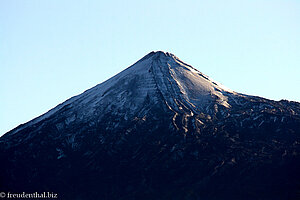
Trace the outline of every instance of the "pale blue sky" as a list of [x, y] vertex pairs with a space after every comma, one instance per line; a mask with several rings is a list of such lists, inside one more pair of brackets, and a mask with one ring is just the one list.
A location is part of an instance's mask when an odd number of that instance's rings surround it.
[[147, 2], [139, 0], [114, 1], [36, 0], [0, 0], [0, 135], [19, 125], [28, 121], [42, 114], [67, 99], [109, 78], [135, 62], [146, 54], [153, 50], [164, 50], [172, 53], [210, 77], [235, 91], [277, 100], [284, 99], [300, 101], [300, 1], [296, 0], [234, 0], [218, 1], [184, 0], [180, 1], [172, 0], [152, 0]]

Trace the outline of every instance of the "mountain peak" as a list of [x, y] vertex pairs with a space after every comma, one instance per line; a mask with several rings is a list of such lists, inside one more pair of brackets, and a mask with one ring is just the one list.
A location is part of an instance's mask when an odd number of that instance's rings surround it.
[[174, 54], [167, 52], [159, 50], [157, 51], [152, 51], [147, 55], [151, 54], [152, 55], [158, 55], [171, 56]]
[[121, 109], [125, 119], [129, 118], [136, 115], [145, 115], [148, 111], [141, 112], [145, 106], [145, 102], [155, 105], [160, 104], [173, 112], [182, 112], [183, 107], [193, 114], [204, 113], [210, 114], [215, 111], [215, 108], [211, 109], [211, 106], [216, 107], [218, 106], [223, 109], [229, 109], [231, 106], [228, 100], [233, 93], [229, 90], [214, 81], [191, 66], [183, 62], [172, 53], [160, 51], [152, 51], [134, 64], [111, 78], [101, 83], [79, 95], [73, 97], [49, 111], [49, 112], [29, 122], [27, 125], [35, 124], [54, 115], [58, 112], [65, 112], [63, 108], [71, 106], [73, 109], [69, 109], [70, 114], [76, 110], [76, 113], [81, 113], [83, 122], [88, 120], [99, 113], [119, 113]]
[[141, 199], [218, 199], [244, 199], [250, 196], [254, 199], [297, 199], [299, 180], [300, 156], [300, 104], [287, 102], [278, 102], [252, 96], [244, 95], [229, 91], [191, 66], [182, 62], [172, 54], [158, 51], [150, 53], [136, 63], [104, 82], [68, 100], [41, 116], [12, 130], [0, 138], [0, 186], [2, 191], [52, 191], [58, 194], [61, 199]]
[[152, 60], [156, 60], [165, 58], [169, 58], [167, 57], [171, 58], [174, 57], [172, 58], [177, 58], [174, 54], [167, 52], [165, 52], [160, 50], [158, 51], [152, 51], [145, 56], [137, 62], [143, 61], [143, 60], [151, 58]]
[[155, 55], [157, 55], [169, 57], [177, 57], [175, 55], [169, 52], [161, 51], [153, 51]]

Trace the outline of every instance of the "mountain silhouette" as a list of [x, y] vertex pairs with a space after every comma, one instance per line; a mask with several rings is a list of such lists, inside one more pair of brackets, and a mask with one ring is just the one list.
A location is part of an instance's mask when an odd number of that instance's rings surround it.
[[24, 192], [56, 192], [61, 199], [207, 199], [300, 199], [300, 103], [285, 100], [275, 101], [239, 93], [231, 90], [218, 83], [170, 53], [158, 51], [150, 53], [128, 68], [104, 82], [60, 104], [46, 113], [4, 134], [0, 139], [0, 188], [4, 191], [19, 193]]

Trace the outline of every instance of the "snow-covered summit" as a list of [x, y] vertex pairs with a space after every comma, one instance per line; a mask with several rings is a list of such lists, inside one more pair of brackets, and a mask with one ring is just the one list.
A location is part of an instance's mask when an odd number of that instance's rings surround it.
[[219, 106], [225, 109], [231, 108], [227, 98], [233, 94], [233, 92], [225, 88], [191, 66], [185, 63], [171, 53], [160, 51], [156, 51], [148, 54], [131, 66], [104, 82], [99, 84], [79, 95], [71, 98], [56, 107], [45, 114], [14, 130], [16, 132], [25, 127], [39, 122], [50, 117], [58, 112], [62, 112], [68, 118], [68, 123], [73, 120], [87, 121], [96, 116], [100, 120], [107, 113], [122, 113], [124, 120], [137, 115], [146, 115], [150, 110], [145, 108], [145, 103], [158, 104], [163, 104], [174, 113], [187, 112], [193, 115], [202, 112], [208, 113], [212, 112]]
[[113, 105], [114, 108], [126, 108], [126, 111], [134, 110], [138, 107], [142, 106], [144, 101], [148, 98], [155, 103], [161, 100], [174, 110], [179, 110], [180, 107], [178, 102], [180, 102], [189, 108], [195, 111], [200, 110], [209, 104], [216, 102], [219, 105], [229, 108], [230, 106], [227, 101], [227, 95], [232, 92], [226, 89], [212, 80], [207, 76], [203, 74], [191, 66], [183, 62], [173, 54], [161, 51], [151, 52], [138, 61], [134, 64], [118, 74], [104, 82], [87, 91], [66, 103], [87, 104], [90, 106], [101, 107], [108, 109]]

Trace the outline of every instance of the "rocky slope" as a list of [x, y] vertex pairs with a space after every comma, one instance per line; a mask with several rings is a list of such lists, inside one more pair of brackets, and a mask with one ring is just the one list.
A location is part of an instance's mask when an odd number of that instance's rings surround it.
[[55, 192], [63, 199], [275, 199], [299, 199], [300, 179], [300, 104], [296, 102], [270, 100], [242, 94], [232, 91], [217, 83], [191, 66], [183, 62], [172, 54], [158, 51], [150, 53], [136, 63], [110, 79], [64, 102], [43, 115], [10, 131], [0, 138], [0, 158], [2, 162], [0, 169], [0, 187], [5, 191], [23, 192], [48, 191]]

